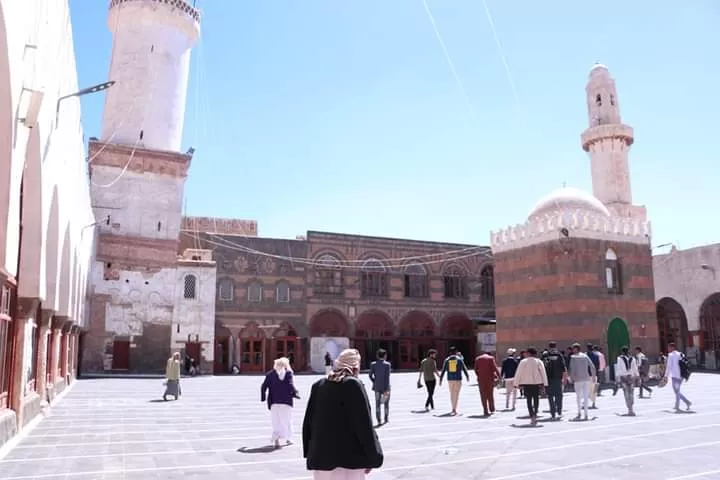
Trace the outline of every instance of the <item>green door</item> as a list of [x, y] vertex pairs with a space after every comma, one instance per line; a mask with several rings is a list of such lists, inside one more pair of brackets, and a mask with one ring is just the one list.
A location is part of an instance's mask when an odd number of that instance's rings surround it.
[[608, 325], [607, 338], [608, 349], [606, 361], [611, 367], [611, 376], [614, 380], [614, 365], [617, 358], [620, 354], [621, 348], [624, 346], [631, 348], [629, 331], [626, 323], [623, 319], [615, 317]]

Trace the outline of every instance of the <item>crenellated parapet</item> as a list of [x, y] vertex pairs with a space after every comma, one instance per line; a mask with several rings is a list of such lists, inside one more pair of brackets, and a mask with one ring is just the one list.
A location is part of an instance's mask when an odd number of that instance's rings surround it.
[[133, 2], [143, 2], [153, 4], [162, 4], [178, 10], [188, 15], [196, 22], [200, 22], [200, 11], [192, 6], [185, 0], [110, 0], [109, 10], [117, 6]]
[[651, 227], [649, 222], [638, 219], [599, 215], [579, 210], [548, 214], [530, 221], [495, 232], [491, 232], [491, 243], [493, 253], [503, 252], [558, 239], [562, 237], [561, 229], [567, 229], [568, 237], [596, 239], [642, 244], [650, 244]]
[[614, 139], [622, 141], [626, 146], [631, 146], [634, 141], [634, 132], [632, 127], [624, 124], [601, 124], [589, 128], [584, 131], [581, 136], [582, 147], [584, 151], [589, 152], [592, 145], [600, 141]]

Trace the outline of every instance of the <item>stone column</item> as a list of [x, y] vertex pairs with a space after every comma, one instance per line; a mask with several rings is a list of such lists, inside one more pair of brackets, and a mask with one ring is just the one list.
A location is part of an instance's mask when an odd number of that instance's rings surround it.
[[68, 383], [75, 380], [77, 372], [78, 346], [79, 327], [75, 325], [71, 327], [69, 341], [70, 343], [68, 359]]
[[50, 372], [50, 378], [49, 382], [51, 386], [54, 386], [59, 376], [59, 371], [61, 351], [60, 349], [62, 334], [62, 329], [67, 321], [67, 317], [61, 316], [53, 316], [51, 325], [52, 331], [51, 351]]
[[67, 321], [62, 327], [62, 335], [60, 343], [61, 347], [60, 354], [59, 376], [67, 383], [67, 379], [69, 370], [69, 359], [70, 341], [72, 326], [71, 321]]
[[47, 405], [48, 401], [47, 388], [49, 368], [48, 361], [48, 349], [52, 348], [49, 339], [51, 333], [50, 329], [51, 321], [54, 311], [52, 310], [42, 309], [40, 318], [37, 321], [39, 337], [37, 352], [37, 365], [36, 382], [38, 395], [40, 396], [42, 405]]
[[18, 298], [18, 304], [15, 318], [13, 322], [13, 353], [10, 366], [11, 370], [10, 407], [15, 411], [18, 430], [22, 429], [23, 423], [23, 401], [25, 394], [25, 389], [27, 380], [24, 374], [27, 367], [24, 363], [26, 328], [29, 322], [36, 314], [39, 304], [39, 298]]

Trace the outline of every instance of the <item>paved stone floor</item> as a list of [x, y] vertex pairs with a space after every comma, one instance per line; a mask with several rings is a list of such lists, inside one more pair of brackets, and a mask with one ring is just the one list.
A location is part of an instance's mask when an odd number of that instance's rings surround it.
[[[370, 479], [509, 479], [577, 476], [583, 480], [606, 479], [658, 480], [663, 479], [720, 479], [720, 376], [695, 374], [683, 390], [694, 402], [692, 413], [672, 414], [672, 393], [669, 387], [657, 391], [651, 400], [636, 400], [638, 417], [623, 417], [622, 393], [613, 398], [608, 391], [599, 399], [594, 422], [543, 422], [539, 428], [518, 428], [528, 421], [516, 418], [525, 414], [522, 402], [516, 412], [501, 412], [489, 419], [477, 418], [481, 410], [476, 387], [464, 386], [460, 405], [463, 415], [452, 418], [435, 416], [445, 412], [449, 404], [447, 388], [438, 389], [438, 413], [413, 413], [424, 403], [423, 390], [416, 389], [416, 374], [394, 374], [390, 423], [378, 429], [385, 455], [385, 467], [372, 473]], [[159, 379], [103, 379], [78, 381], [72, 390], [32, 432], [0, 461], [0, 479], [136, 479], [140, 480], [191, 479], [215, 480], [232, 479], [309, 479], [299, 445], [304, 400], [295, 408], [296, 444], [277, 451], [262, 451], [269, 439], [269, 412], [259, 398], [260, 377], [198, 377], [183, 381], [184, 396], [177, 402], [158, 402], [163, 387]], [[304, 397], [315, 377], [299, 376], [296, 383]], [[574, 411], [574, 394], [566, 394], [565, 400]], [[495, 396], [504, 404], [502, 389]], [[541, 400], [541, 410], [547, 410], [547, 401]]]

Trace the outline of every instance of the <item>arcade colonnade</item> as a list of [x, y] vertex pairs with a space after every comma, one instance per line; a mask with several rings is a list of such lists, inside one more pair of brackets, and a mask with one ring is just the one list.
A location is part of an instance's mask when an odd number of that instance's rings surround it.
[[[696, 312], [687, 312], [692, 306], [683, 307], [680, 301], [672, 297], [663, 297], [657, 303], [657, 316], [660, 335], [661, 349], [665, 350], [667, 343], [673, 342], [692, 359], [699, 365], [712, 370], [720, 370], [720, 291], [707, 295], [702, 301]], [[688, 314], [698, 320], [689, 325]]]
[[78, 97], [57, 101], [62, 97], [79, 91], [67, 1], [39, 0], [31, 2], [0, 0], [0, 444], [7, 440], [40, 413], [43, 403], [49, 402], [75, 377], [81, 332], [85, 325], [87, 277], [94, 244], [94, 220], [91, 207]]
[[[215, 373], [225, 373], [231, 365], [238, 365], [242, 373], [266, 371], [271, 365], [273, 359], [291, 354], [296, 370], [301, 371], [310, 368], [318, 371], [325, 351], [312, 352], [315, 339], [321, 339], [317, 348], [324, 348], [326, 338], [330, 340], [341, 346], [350, 346], [359, 350], [363, 358], [363, 369], [373, 361], [377, 350], [384, 347], [389, 353], [389, 358], [395, 369], [416, 369], [428, 350], [432, 348], [437, 349], [440, 355], [445, 355], [449, 346], [456, 346], [467, 358], [473, 358], [476, 352], [476, 336], [473, 323], [467, 315], [460, 313], [448, 314], [438, 324], [428, 312], [412, 311], [406, 314], [395, 324], [388, 314], [380, 310], [370, 310], [362, 313], [352, 322], [340, 311], [333, 309], [323, 309], [309, 319], [308, 337], [298, 336], [297, 329], [285, 322], [279, 325], [268, 327], [251, 322], [235, 335], [228, 331], [216, 332]], [[333, 357], [339, 352], [329, 352]]]

